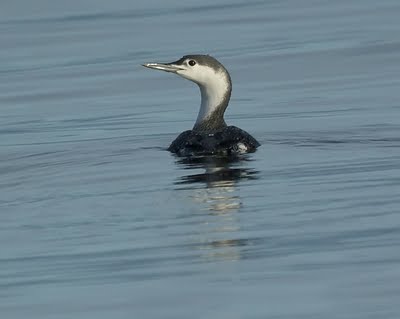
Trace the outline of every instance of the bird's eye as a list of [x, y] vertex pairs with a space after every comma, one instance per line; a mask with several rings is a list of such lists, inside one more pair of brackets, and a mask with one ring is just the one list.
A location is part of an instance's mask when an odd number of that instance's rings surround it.
[[188, 62], [190, 66], [194, 66], [196, 63], [196, 61], [192, 60], [191, 60]]

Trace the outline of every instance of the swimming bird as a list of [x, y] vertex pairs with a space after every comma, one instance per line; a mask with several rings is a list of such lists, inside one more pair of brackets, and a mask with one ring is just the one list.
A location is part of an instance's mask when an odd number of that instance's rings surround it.
[[228, 126], [224, 119], [224, 113], [228, 105], [231, 96], [232, 86], [231, 78], [225, 67], [218, 61], [214, 58], [208, 55], [186, 55], [174, 62], [168, 63], [146, 63], [142, 66], [149, 68], [174, 73], [199, 85], [201, 96], [201, 104], [197, 119], [192, 130], [185, 131], [176, 138], [169, 147], [168, 150], [180, 156], [205, 155], [233, 155], [243, 153], [254, 152], [259, 145], [258, 141], [245, 131], [235, 126]]

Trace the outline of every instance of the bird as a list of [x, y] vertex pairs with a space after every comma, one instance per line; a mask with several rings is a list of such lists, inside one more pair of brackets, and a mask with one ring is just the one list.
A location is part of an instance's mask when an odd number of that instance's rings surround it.
[[193, 55], [186, 55], [174, 62], [166, 63], [144, 63], [143, 66], [147, 68], [173, 73], [193, 82], [199, 86], [201, 95], [201, 100], [200, 109], [194, 127], [181, 133], [171, 144], [168, 148], [169, 151], [179, 156], [214, 155], [234, 155], [255, 152], [260, 143], [247, 132], [235, 126], [228, 126], [224, 119], [224, 114], [230, 100], [232, 89], [232, 83], [230, 75], [226, 68], [216, 59], [209, 55], [195, 54]]

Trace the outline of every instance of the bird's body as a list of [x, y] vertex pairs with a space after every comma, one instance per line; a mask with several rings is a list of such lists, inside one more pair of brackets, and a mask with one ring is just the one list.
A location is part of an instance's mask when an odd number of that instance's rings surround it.
[[221, 155], [228, 155], [241, 154], [255, 151], [258, 146], [260, 145], [251, 135], [237, 127], [233, 126], [227, 126], [213, 133], [190, 130], [185, 131], [178, 136], [171, 144], [168, 149], [170, 151], [180, 156], [206, 155], [210, 154]]
[[212, 57], [207, 55], [188, 55], [175, 62], [163, 64], [161, 63], [148, 63], [143, 65], [146, 67], [175, 73], [198, 84], [201, 94], [201, 104], [198, 116], [193, 129], [183, 132], [173, 141], [168, 150], [181, 156], [204, 155], [211, 154], [226, 155], [230, 155], [250, 152], [254, 152], [260, 144], [248, 133], [234, 126], [227, 126], [224, 119], [224, 113], [228, 105], [232, 89], [231, 79], [229, 74], [222, 64]]

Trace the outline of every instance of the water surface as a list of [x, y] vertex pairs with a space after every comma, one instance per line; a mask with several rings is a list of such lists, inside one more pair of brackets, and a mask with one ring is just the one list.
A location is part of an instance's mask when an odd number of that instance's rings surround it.
[[[400, 242], [400, 133], [400, 40], [399, 3], [395, 1], [219, 1], [144, 1], [34, 1], [20, 1], [2, 1], [0, 13], [0, 112], [0, 312], [4, 318], [305, 318], [399, 318]], [[257, 152], [234, 161], [220, 158], [198, 160], [178, 159], [164, 150], [178, 133], [191, 127], [198, 111], [199, 93], [194, 84], [171, 75], [142, 68], [140, 63], [173, 61], [188, 53], [208, 53], [218, 58], [230, 71], [234, 86], [231, 103], [226, 115], [227, 121], [248, 131], [263, 144]]]

